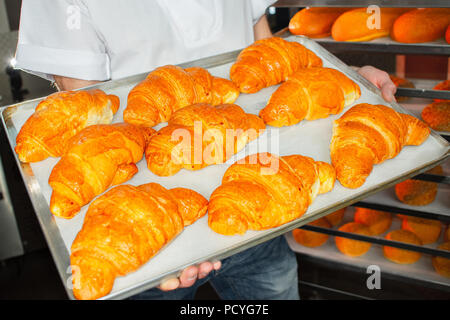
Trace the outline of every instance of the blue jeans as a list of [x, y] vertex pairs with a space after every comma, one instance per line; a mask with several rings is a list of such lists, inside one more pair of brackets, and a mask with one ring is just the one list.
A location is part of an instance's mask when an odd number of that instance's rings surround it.
[[209, 281], [221, 299], [228, 300], [299, 300], [298, 286], [297, 263], [295, 254], [289, 247], [284, 236], [280, 236], [222, 260], [222, 267], [217, 271], [213, 271], [206, 277], [197, 281], [194, 285], [188, 288], [182, 288], [171, 291], [164, 292], [156, 288], [151, 289], [129, 298], [135, 300], [183, 300], [181, 299], [193, 300], [198, 287]]

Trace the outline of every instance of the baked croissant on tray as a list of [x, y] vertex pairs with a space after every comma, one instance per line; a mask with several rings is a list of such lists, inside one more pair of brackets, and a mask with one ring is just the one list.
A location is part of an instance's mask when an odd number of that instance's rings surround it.
[[309, 120], [314, 120], [327, 117], [331, 114], [338, 114], [346, 107], [350, 105], [360, 97], [361, 93], [359, 86], [353, 81], [339, 71], [331, 68], [314, 67], [301, 69], [289, 76], [287, 81], [281, 84], [279, 88], [272, 94], [265, 108], [260, 111], [260, 116], [266, 124], [277, 127], [295, 125], [304, 119]]
[[66, 152], [69, 139], [88, 126], [96, 124], [107, 124], [111, 123], [113, 116], [118, 110], [120, 103], [119, 98], [114, 95], [108, 95], [98, 89], [93, 90], [71, 91], [58, 92], [49, 96], [38, 104], [33, 115], [29, 118], [22, 127], [16, 139], [16, 145], [15, 150], [21, 162], [37, 162], [45, 159], [49, 157], [60, 157]]
[[207, 103], [215, 105], [227, 103], [234, 103], [239, 96], [239, 92], [236, 86], [229, 80], [213, 76], [205, 69], [199, 67], [195, 67], [184, 69], [180, 67], [172, 65], [167, 65], [158, 68], [151, 72], [147, 77], [130, 91], [126, 108], [123, 115], [125, 122], [137, 125], [152, 127], [162, 122], [167, 122], [175, 111], [179, 109], [193, 104], [202, 103]]
[[247, 93], [254, 93], [266, 87], [278, 84], [284, 81], [292, 74], [299, 69], [309, 67], [322, 66], [322, 60], [314, 53], [299, 43], [287, 41], [278, 37], [273, 37], [256, 41], [248, 47], [242, 50], [238, 56], [236, 61], [232, 66], [230, 70], [230, 78], [239, 88], [240, 92]]
[[74, 296], [78, 299], [89, 300], [101, 298], [111, 292], [116, 277], [123, 276], [136, 270], [148, 261], [164, 246], [179, 234], [183, 229], [205, 215], [207, 207], [207, 200], [195, 191], [183, 188], [177, 188], [168, 190], [156, 183], [150, 183], [138, 186], [122, 185], [113, 188], [92, 202], [86, 214], [82, 228], [76, 237], [71, 247], [71, 264]]
[[330, 164], [299, 155], [292, 155], [280, 157], [269, 153], [260, 153], [248, 156], [232, 165], [224, 174], [221, 185], [211, 195], [208, 206], [208, 224], [213, 231], [225, 235], [243, 234], [248, 230], [262, 230], [279, 226], [302, 216], [307, 210], [318, 194], [325, 193], [333, 189], [336, 177], [334, 168]]
[[49, 178], [49, 184], [53, 190], [50, 201], [50, 211], [56, 216], [68, 219], [72, 218], [80, 211], [81, 207], [87, 204], [98, 195], [105, 191], [111, 186], [120, 184], [130, 179], [139, 171], [136, 164], [143, 156], [146, 144], [155, 131], [150, 128], [143, 128], [123, 123], [108, 125], [95, 125], [86, 128], [70, 140], [68, 151], [53, 168]]
[[399, 113], [387, 106], [362, 103], [351, 108], [333, 123], [333, 134], [330, 147], [332, 164], [336, 170], [337, 178], [344, 187], [351, 188], [357, 188], [362, 185], [370, 174], [375, 164], [381, 163], [398, 155], [405, 145], [420, 145], [428, 138], [430, 130], [426, 124], [411, 115]]
[[159, 130], [151, 139], [145, 151], [148, 167], [150, 171], [159, 176], [170, 176], [176, 174], [180, 169], [199, 170], [209, 165], [224, 163], [232, 156], [244, 148], [247, 143], [257, 138], [265, 129], [264, 122], [258, 116], [246, 113], [238, 106], [234, 104], [226, 104], [215, 106], [204, 104], [197, 104], [180, 109], [173, 114], [166, 127]]

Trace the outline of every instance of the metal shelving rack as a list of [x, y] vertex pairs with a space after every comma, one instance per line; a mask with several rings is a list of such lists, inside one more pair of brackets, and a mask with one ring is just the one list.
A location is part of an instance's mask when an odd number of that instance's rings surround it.
[[[314, 39], [332, 53], [351, 52], [375, 52], [399, 54], [441, 55], [450, 57], [450, 46], [443, 39], [429, 43], [413, 44], [398, 43], [387, 37], [365, 42], [338, 42], [327, 36], [327, 38]], [[381, 7], [407, 7], [416, 8], [420, 7], [437, 8], [450, 7], [450, 1], [436, 1], [402, 0], [391, 1], [379, 0], [364, 0], [360, 1], [354, 0], [347, 1], [319, 0], [280, 0], [272, 5], [277, 8], [296, 7], [300, 8], [307, 7], [366, 7], [370, 5], [377, 5]], [[388, 197], [383, 197], [382, 192], [380, 193], [352, 205], [354, 207], [360, 207], [419, 217], [438, 220], [450, 226], [450, 204], [444, 205], [439, 209], [427, 211], [428, 205], [424, 208], [419, 206], [408, 206], [391, 198], [387, 202]], [[445, 257], [450, 259], [450, 252], [426, 246], [417, 246], [385, 239], [381, 237], [364, 236], [340, 231], [335, 228], [326, 228], [308, 225], [303, 225], [302, 229], [324, 233], [330, 235], [364, 241], [383, 246], [385, 245], [419, 252], [428, 255]], [[450, 91], [442, 91], [418, 88], [412, 89], [399, 88], [397, 95], [401, 97], [450, 99]], [[412, 178], [416, 179], [438, 183], [450, 191], [450, 169], [445, 168], [443, 176], [425, 173]], [[450, 292], [450, 279], [443, 280]], [[278, 34], [289, 34], [289, 29], [282, 29]], [[450, 141], [450, 134], [440, 133], [444, 138]], [[441, 197], [447, 199], [449, 195], [448, 192]], [[450, 167], [448, 162], [443, 166]], [[305, 254], [301, 249], [298, 253]], [[388, 190], [383, 192], [393, 192]], [[321, 258], [328, 259], [325, 256]]]

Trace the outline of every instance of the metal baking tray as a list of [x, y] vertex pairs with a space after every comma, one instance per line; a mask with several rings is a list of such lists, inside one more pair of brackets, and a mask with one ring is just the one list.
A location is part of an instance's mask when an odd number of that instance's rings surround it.
[[[250, 231], [241, 236], [222, 236], [209, 229], [206, 216], [187, 228], [174, 240], [147, 263], [134, 273], [116, 279], [112, 292], [101, 299], [117, 299], [129, 297], [159, 284], [162, 280], [179, 274], [185, 267], [205, 261], [222, 259], [280, 235], [341, 208], [363, 199], [400, 181], [423, 172], [442, 162], [449, 157], [449, 143], [433, 131], [427, 141], [419, 147], [405, 147], [396, 158], [376, 166], [364, 185], [357, 189], [346, 189], [337, 182], [333, 191], [317, 197], [315, 201], [301, 218], [279, 227], [263, 231]], [[180, 187], [191, 188], [208, 198], [214, 189], [220, 185], [223, 174], [233, 162], [251, 153], [268, 151], [282, 155], [299, 154], [310, 156], [317, 160], [330, 162], [329, 147], [332, 134], [332, 122], [341, 115], [334, 115], [327, 118], [314, 121], [304, 121], [296, 125], [277, 129], [270, 127], [257, 139], [225, 164], [211, 166], [195, 172], [184, 170], [171, 177], [159, 177], [151, 173], [146, 167], [145, 159], [138, 163], [139, 172], [127, 184], [137, 185], [150, 182], [159, 183], [167, 188]], [[69, 266], [70, 246], [82, 225], [87, 206], [71, 221], [53, 217], [49, 210], [49, 202], [51, 190], [47, 182], [50, 172], [59, 159], [53, 158], [31, 164], [20, 163], [16, 155], [17, 162], [36, 213], [58, 270], [70, 298], [74, 298], [70, 286], [70, 271]], [[285, 38], [290, 41], [296, 41], [306, 46], [322, 58], [325, 66], [336, 68], [357, 82], [361, 86], [362, 96], [356, 103], [367, 102], [377, 104], [383, 103], [400, 112], [408, 113], [395, 103], [385, 103], [377, 88], [314, 41], [304, 37], [292, 36]], [[5, 107], [1, 110], [1, 116], [11, 147], [15, 146], [16, 136], [22, 125], [33, 112], [41, 98]], [[112, 122], [121, 122], [129, 90], [148, 74], [144, 73], [139, 75], [91, 86], [119, 96], [122, 105]], [[206, 68], [214, 75], [228, 78], [230, 68], [240, 51], [240, 50], [182, 64], [181, 67], [200, 66]], [[258, 114], [278, 86], [272, 86], [252, 95], [242, 94], [236, 102], [248, 113]], [[156, 129], [165, 125], [161, 123]]]

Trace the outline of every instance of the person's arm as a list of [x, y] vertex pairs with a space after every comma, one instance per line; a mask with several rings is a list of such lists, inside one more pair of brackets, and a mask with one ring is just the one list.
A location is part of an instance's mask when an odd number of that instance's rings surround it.
[[99, 83], [102, 81], [90, 80], [85, 80], [66, 77], [61, 76], [53, 75], [53, 78], [56, 86], [59, 91], [68, 91], [78, 89]]
[[254, 26], [254, 36], [255, 40], [258, 40], [271, 37], [273, 36], [266, 15], [263, 15]]

